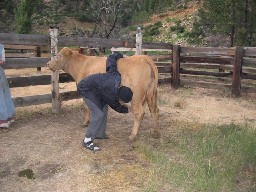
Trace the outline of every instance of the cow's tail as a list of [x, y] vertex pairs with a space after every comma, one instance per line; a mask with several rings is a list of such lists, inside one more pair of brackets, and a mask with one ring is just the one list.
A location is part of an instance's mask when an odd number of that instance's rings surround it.
[[150, 78], [150, 82], [148, 86], [148, 88], [146, 92], [146, 100], [148, 104], [149, 109], [151, 113], [158, 113], [157, 100], [157, 95], [158, 77], [158, 71], [157, 67], [154, 62], [151, 58], [147, 57], [147, 64], [150, 66], [151, 70]]

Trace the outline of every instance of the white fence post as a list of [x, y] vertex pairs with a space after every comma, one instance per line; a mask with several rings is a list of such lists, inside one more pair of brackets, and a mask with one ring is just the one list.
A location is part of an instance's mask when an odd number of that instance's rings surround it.
[[136, 53], [134, 54], [138, 55], [141, 55], [142, 53], [142, 38], [141, 27], [139, 27], [137, 28], [136, 41]]
[[[59, 91], [59, 71], [54, 71], [56, 72], [52, 72], [51, 78], [51, 82], [52, 98], [52, 109], [53, 113], [59, 113], [60, 111], [60, 104], [61, 106]], [[53, 60], [56, 55], [58, 51], [57, 47], [58, 41], [57, 37], [58, 35], [58, 29], [56, 28], [50, 28], [51, 46], [51, 60]]]

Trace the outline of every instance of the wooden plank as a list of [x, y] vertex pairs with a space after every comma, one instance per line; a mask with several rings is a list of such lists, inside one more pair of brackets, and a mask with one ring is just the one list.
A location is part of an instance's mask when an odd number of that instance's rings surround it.
[[[113, 47], [123, 47], [134, 48], [135, 46], [135, 41], [125, 41], [113, 39], [92, 38], [78, 37], [74, 36], [74, 37], [59, 36], [58, 39], [58, 46], [77, 46], [82, 47], [87, 46], [98, 47], [102, 47], [109, 48], [109, 49]], [[164, 49], [171, 49], [172, 47], [170, 44], [166, 43], [143, 43], [142, 48], [149, 49], [159, 49], [157, 48]]]
[[44, 58], [42, 57], [38, 58], [34, 57], [36, 58], [8, 58], [7, 57], [6, 62], [3, 66], [3, 68], [8, 69], [15, 69], [30, 68], [45, 67], [48, 61], [49, 63], [50, 59], [51, 58]]
[[172, 83], [171, 84], [174, 89], [178, 89], [178, 88], [180, 85], [180, 46], [178, 45], [173, 45], [173, 53], [172, 57], [173, 55], [172, 62], [173, 60], [171, 67], [172, 67], [172, 71], [171, 75], [172, 79]]
[[244, 47], [244, 57], [256, 57], [256, 47]]
[[36, 76], [20, 77], [12, 77], [8, 78], [8, 80], [10, 88], [19, 87], [33, 86], [38, 85], [50, 85], [51, 80], [51, 76], [49, 75], [39, 75], [41, 76]]
[[[58, 46], [75, 46], [82, 47], [84, 46], [103, 47], [109, 48], [114, 47], [123, 47], [134, 48], [135, 46], [135, 41], [125, 41], [113, 39], [90, 38], [80, 37], [76, 36], [74, 37], [59, 36], [58, 39]], [[38, 35], [18, 34], [0, 33], [0, 42], [3, 44], [27, 45], [32, 45], [49, 46], [50, 44], [50, 39], [51, 39], [49, 35]], [[172, 45], [168, 43], [143, 43], [142, 48], [149, 49], [172, 49]]]
[[251, 74], [242, 72], [244, 73], [241, 74], [241, 78], [244, 79], [249, 79], [256, 80], [256, 74]]
[[[39, 46], [37, 46], [35, 52], [34, 50], [36, 57], [41, 57], [41, 47]], [[40, 72], [41, 71], [41, 67], [37, 67], [37, 71]]]
[[212, 76], [219, 77], [228, 77], [232, 75], [232, 72], [215, 72], [203, 71], [199, 71], [189, 70], [181, 68], [180, 71], [181, 74], [185, 74], [198, 75]]
[[68, 92], [64, 92], [60, 94], [61, 96], [61, 101], [65, 101], [74, 99], [78, 99], [82, 97], [79, 95], [78, 95], [77, 91], [66, 91]]
[[12, 49], [17, 50], [15, 49], [20, 50], [36, 50], [37, 46], [24, 45], [20, 45], [8, 44], [4, 44], [5, 49], [8, 50], [8, 49]]
[[171, 73], [171, 66], [170, 65], [168, 66], [160, 66], [156, 67], [158, 68], [158, 73]]
[[256, 67], [256, 58], [243, 57], [243, 66], [252, 67]]
[[160, 61], [155, 61], [156, 66], [169, 66], [170, 65], [170, 61], [166, 62], [167, 61], [161, 62], [162, 61], [158, 62]]
[[127, 42], [119, 40], [108, 39], [94, 38], [76, 37], [77, 36], [72, 37], [60, 36], [58, 38], [58, 46], [77, 46], [82, 47], [86, 46], [99, 47], [104, 47], [108, 48], [115, 47], [131, 47], [129, 48], [135, 47], [135, 42]]
[[[53, 71], [51, 75], [51, 83], [52, 101], [52, 109], [53, 113], [58, 114], [60, 111], [61, 104], [60, 100], [59, 87], [59, 71]], [[52, 55], [51, 60], [54, 60], [55, 55], [58, 53], [58, 48], [57, 50], [58, 42], [58, 37], [57, 39], [58, 33], [58, 29], [56, 28], [52, 28], [51, 30], [50, 28], [51, 46], [51, 53]]]
[[180, 63], [180, 65], [183, 69], [184, 67], [193, 68], [197, 68], [212, 69], [218, 69], [220, 68], [220, 64], [216, 64], [200, 63]]
[[33, 53], [6, 53], [5, 56], [7, 58], [28, 58], [35, 57], [35, 54]]
[[160, 61], [171, 60], [172, 59], [172, 55], [149, 55], [155, 62], [155, 60]]
[[158, 80], [158, 85], [169, 84], [172, 82], [172, 78], [170, 77], [166, 78], [163, 78]]
[[173, 48], [172, 44], [168, 43], [148, 43], [144, 42], [142, 45], [142, 49], [167, 49], [172, 50], [172, 46]]
[[13, 100], [15, 107], [21, 107], [33, 105], [38, 105], [47, 103], [51, 103], [52, 96], [51, 94], [48, 94], [44, 95], [37, 95], [22, 97], [17, 97], [13, 98]]
[[135, 43], [136, 47], [136, 50], [135, 55], [142, 55], [142, 37], [141, 28], [139, 27], [137, 28], [136, 39], [136, 45]]
[[242, 68], [243, 52], [243, 48], [241, 47], [236, 47], [236, 50], [233, 63], [233, 68], [232, 85], [232, 96], [237, 97], [241, 95], [241, 74]]
[[[52, 95], [50, 94], [47, 94], [43, 95], [37, 95], [22, 97], [16, 97], [12, 98], [14, 103], [15, 107], [22, 107], [34, 105], [37, 105], [51, 103], [52, 99]], [[78, 95], [77, 91], [67, 91], [60, 93], [60, 95], [61, 99], [59, 100], [66, 101], [76, 99], [82, 98]]]
[[181, 56], [180, 59], [181, 62], [188, 62], [205, 63], [211, 63], [226, 64], [230, 64], [233, 59], [234, 58], [228, 57], [202, 57], [186, 56]]
[[256, 93], [256, 86], [242, 86], [241, 89], [242, 92], [249, 93]]
[[[8, 80], [10, 88], [19, 87], [33, 86], [40, 85], [50, 85], [51, 81], [51, 75], [41, 75], [39, 76], [18, 77], [9, 77]], [[74, 80], [69, 74], [65, 73], [61, 73], [60, 76], [59, 81], [60, 83], [73, 82]]]
[[190, 55], [206, 55], [204, 56], [211, 55], [222, 55], [227, 56], [225, 55], [233, 56], [235, 52], [235, 49], [233, 48], [228, 48], [212, 47], [181, 47], [181, 54]]
[[[233, 70], [233, 66], [231, 65], [216, 64], [200, 63], [180, 63], [180, 67], [184, 68], [188, 67], [186, 68], [194, 68], [211, 69], [217, 69], [228, 70], [232, 71]], [[164, 67], [168, 66], [169, 68], [170, 62], [155, 62], [156, 66], [159, 67]]]
[[224, 70], [223, 73], [225, 70], [229, 70], [232, 71], [233, 69], [232, 65], [215, 64], [204, 63], [182, 63], [180, 64], [182, 68], [186, 67], [191, 68], [196, 68], [211, 69], [215, 69]]
[[256, 75], [256, 68], [248, 67], [246, 67], [242, 66], [242, 72], [245, 73], [255, 73]]
[[[136, 48], [132, 48], [118, 47], [117, 48], [113, 47], [111, 48], [111, 52], [127, 52], [131, 51], [135, 52], [136, 50]], [[142, 51], [146, 51], [159, 52], [170, 52], [173, 50], [169, 49], [150, 49], [142, 48]]]
[[3, 44], [8, 44], [25, 45], [50, 45], [50, 36], [48, 35], [41, 35], [23, 34], [16, 34], [4, 33], [0, 33], [0, 42]]
[[211, 82], [199, 81], [193, 80], [181, 79], [181, 84], [184, 86], [195, 87], [199, 87], [211, 89], [229, 88], [231, 88], [231, 85], [229, 84], [220, 83], [216, 82]]

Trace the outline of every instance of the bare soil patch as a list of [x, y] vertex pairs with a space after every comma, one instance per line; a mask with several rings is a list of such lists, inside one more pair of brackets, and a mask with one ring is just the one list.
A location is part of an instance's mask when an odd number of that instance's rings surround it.
[[[160, 112], [159, 117], [159, 123], [161, 130], [162, 137], [156, 140], [151, 137], [151, 131], [152, 125], [150, 115], [146, 106], [145, 109], [146, 113], [139, 132], [137, 139], [132, 145], [128, 139], [133, 122], [133, 118], [132, 114], [119, 114], [109, 109], [108, 126], [108, 133], [110, 139], [97, 141], [103, 150], [95, 154], [83, 148], [81, 143], [85, 133], [85, 129], [81, 125], [83, 121], [83, 114], [81, 109], [82, 99], [64, 102], [61, 114], [56, 115], [51, 113], [50, 104], [17, 108], [17, 121], [8, 129], [0, 129], [0, 151], [1, 155], [0, 162], [0, 181], [1, 191], [5, 192], [28, 191], [42, 192], [43, 191], [61, 192], [65, 191], [74, 192], [85, 191], [113, 192], [117, 191], [129, 192], [142, 191], [149, 182], [150, 175], [152, 175], [152, 165], [138, 149], [138, 143], [145, 143], [156, 147], [164, 138], [173, 136], [178, 126], [184, 122], [188, 122], [192, 124], [228, 124], [233, 123], [238, 124], [249, 123], [255, 126], [256, 120], [256, 97], [252, 95], [244, 95], [240, 98], [231, 98], [224, 92], [220, 90], [182, 88], [175, 91], [168, 85], [159, 87], [158, 100]], [[50, 92], [50, 86], [36, 86], [38, 87], [18, 88], [11, 89], [13, 97], [37, 94], [45, 94]], [[34, 174], [34, 179], [29, 179], [26, 177], [19, 177], [19, 172], [30, 168]], [[74, 83], [60, 85], [63, 90], [75, 90], [76, 88]], [[174, 188], [170, 191], [181, 191]]]

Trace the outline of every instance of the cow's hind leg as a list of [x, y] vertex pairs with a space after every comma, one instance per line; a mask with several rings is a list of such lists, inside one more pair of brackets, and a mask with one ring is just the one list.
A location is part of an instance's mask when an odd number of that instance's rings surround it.
[[148, 105], [151, 115], [153, 122], [153, 138], [159, 138], [160, 134], [159, 130], [158, 119], [159, 110], [157, 106], [157, 91], [155, 88], [151, 93], [146, 95], [146, 100], [148, 104]]
[[131, 134], [129, 137], [130, 140], [133, 141], [137, 135], [138, 131], [142, 121], [144, 114], [144, 110], [142, 104], [134, 104], [132, 108], [132, 111], [134, 115], [134, 123]]

